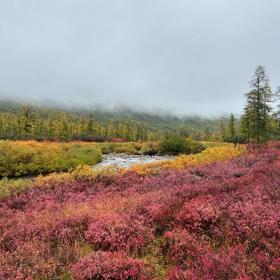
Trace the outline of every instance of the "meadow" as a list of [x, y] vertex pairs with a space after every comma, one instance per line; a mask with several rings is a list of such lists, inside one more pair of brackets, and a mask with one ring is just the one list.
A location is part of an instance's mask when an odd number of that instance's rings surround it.
[[[99, 142], [84, 142], [80, 141], [67, 143], [63, 142], [40, 142], [32, 140], [26, 141], [8, 141], [0, 140], [0, 178], [8, 177], [9, 178], [28, 176], [44, 175], [55, 172], [63, 172], [72, 170], [76, 168], [80, 165], [87, 165], [92, 166], [102, 161], [102, 154], [116, 153], [120, 153], [140, 155], [153, 155], [161, 153], [164, 154], [168, 151], [161, 151], [160, 142]], [[187, 150], [183, 153], [197, 153], [204, 149], [204, 146], [191, 140], [183, 140], [187, 148]]]
[[51, 143], [47, 142], [25, 141], [0, 141], [0, 177], [15, 177], [45, 174], [53, 172], [65, 171], [76, 167], [80, 164], [84, 164], [93, 165], [101, 161], [101, 151], [93, 146], [77, 143], [59, 143], [55, 142]]
[[80, 165], [94, 165], [101, 161], [101, 154], [111, 153], [144, 154], [153, 151], [158, 152], [158, 143], [135, 143], [131, 142], [127, 143], [101, 143], [73, 142], [69, 143], [49, 142], [25, 141], [0, 141], [0, 177], [11, 177], [32, 176], [42, 174], [48, 174], [54, 172], [59, 172], [68, 171], [75, 168]]
[[[163, 162], [161, 170], [142, 173], [135, 170], [117, 171], [103, 170], [98, 174], [91, 170], [82, 167], [70, 173], [52, 175], [38, 178], [28, 187], [14, 194], [6, 195], [0, 199], [0, 279], [76, 279], [80, 280], [97, 279], [241, 279], [280, 279], [280, 243], [279, 188], [280, 178], [279, 145], [274, 145], [257, 151], [234, 150], [234, 146], [228, 147], [227, 154], [221, 146], [223, 157], [217, 158], [218, 147], [212, 147], [200, 154], [196, 162], [191, 155], [183, 157], [183, 166], [177, 162], [167, 166]], [[188, 157], [191, 163], [186, 164]]]
[[[91, 165], [100, 162], [100, 154], [113, 153], [120, 153], [141, 155], [142, 154], [153, 154], [159, 152], [159, 143], [155, 142], [150, 142], [136, 143], [132, 142], [122, 143], [88, 143], [82, 142], [70, 143], [46, 142], [42, 143], [33, 141], [1, 141], [6, 152], [6, 156], [2, 158], [2, 170], [6, 170], [6, 173], [2, 173], [2, 178], [0, 181], [0, 198], [6, 196], [15, 195], [31, 187], [33, 182], [39, 183], [51, 180], [58, 181], [66, 180], [69, 181], [74, 181], [81, 178], [93, 178], [97, 176], [124, 174], [131, 171], [142, 175], [159, 173], [163, 169], [173, 168], [177, 169], [185, 167], [220, 160], [229, 159], [240, 155], [246, 151], [245, 146], [239, 146], [236, 149], [232, 144], [222, 143], [213, 143], [209, 144], [207, 149], [198, 154], [182, 155], [177, 157], [173, 160], [162, 161], [148, 164], [137, 164], [129, 168], [124, 168], [113, 166], [94, 168]], [[84, 158], [79, 158], [75, 162], [69, 153], [68, 161], [64, 154], [51, 153], [53, 147], [61, 148], [65, 146], [72, 147], [71, 151], [81, 149], [92, 152], [84, 153]], [[38, 153], [42, 153], [46, 157], [41, 157], [41, 161], [36, 161], [31, 156], [29, 164], [33, 167], [32, 172], [28, 167], [30, 166], [22, 161], [25, 152], [27, 146], [31, 155]], [[58, 161], [61, 165], [57, 165], [57, 169], [46, 167], [53, 166], [53, 163], [47, 155], [50, 155], [54, 161]], [[21, 172], [15, 173], [15, 170], [19, 170], [20, 166]], [[67, 160], [63, 162], [61, 156]], [[61, 168], [67, 164], [65, 169]], [[10, 145], [14, 149], [9, 149]], [[7, 174], [12, 175], [10, 178]], [[96, 161], [96, 154], [98, 157]]]

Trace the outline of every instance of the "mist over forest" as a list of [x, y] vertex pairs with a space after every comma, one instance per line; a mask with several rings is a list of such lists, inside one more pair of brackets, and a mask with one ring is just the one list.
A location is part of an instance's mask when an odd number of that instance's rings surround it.
[[248, 0], [224, 1], [219, 0], [203, 1], [180, 1], [173, 3], [167, 0], [157, 1], [136, 1], [122, 0], [117, 2], [113, 0], [96, 1], [54, 0], [45, 2], [32, 0], [22, 1], [0, 1], [0, 16], [2, 20], [0, 31], [1, 42], [0, 47], [0, 96], [16, 99], [25, 102], [53, 103], [65, 106], [86, 106], [99, 105], [107, 107], [123, 106], [148, 110], [161, 110], [183, 115], [193, 114], [206, 116], [219, 116], [230, 113], [241, 115], [244, 105], [243, 95], [248, 89], [248, 83], [256, 65], [265, 65], [273, 87], [278, 86], [279, 70], [279, 38], [275, 27], [280, 25], [278, 12], [280, 7], [278, 0], [270, 0], [268, 5], [263, 1]]
[[[191, 115], [179, 116], [169, 112], [148, 110], [131, 108], [123, 106], [116, 108], [108, 108], [101, 106], [75, 106], [71, 107], [48, 104], [44, 105], [29, 102], [29, 103], [11, 101], [7, 100], [0, 100], [0, 121], [2, 121], [2, 137], [10, 139], [35, 139], [39, 140], [50, 139], [71, 140], [76, 139], [106, 139], [106, 137], [118, 137], [133, 141], [144, 140], [158, 140], [168, 134], [177, 134], [192, 137], [196, 139], [212, 138], [219, 139], [219, 126], [220, 118], [208, 118]], [[49, 136], [46, 127], [52, 125], [53, 120], [60, 128], [61, 132], [61, 136]], [[64, 136], [72, 129], [71, 126], [74, 122], [76, 126], [86, 126], [78, 131], [79, 136], [72, 135]], [[136, 133], [123, 132], [128, 129], [142, 132]], [[89, 126], [95, 126], [87, 131], [83, 131]], [[23, 129], [28, 131], [17, 134]], [[32, 131], [38, 136], [32, 135]], [[44, 129], [40, 126], [46, 126]]]

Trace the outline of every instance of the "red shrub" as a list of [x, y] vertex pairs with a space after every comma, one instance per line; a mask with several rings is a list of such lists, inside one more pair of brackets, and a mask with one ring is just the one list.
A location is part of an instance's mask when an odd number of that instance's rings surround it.
[[[44, 180], [20, 194], [0, 199], [0, 279], [26, 279], [30, 277], [37, 279], [61, 279], [71, 269], [77, 279], [152, 279], [141, 260], [130, 258], [140, 256], [155, 263], [173, 266], [166, 277], [170, 279], [220, 279], [268, 279], [279, 280], [280, 276], [280, 151], [273, 148], [265, 149], [231, 160], [189, 169], [164, 171], [153, 175], [141, 175], [130, 172], [112, 177], [100, 176], [90, 180], [82, 179], [56, 182]], [[105, 252], [93, 253], [76, 262], [92, 248]]]
[[201, 255], [205, 253], [209, 249], [207, 243], [202, 240], [198, 241], [195, 236], [191, 234], [186, 230], [175, 229], [175, 230], [166, 232], [164, 235], [165, 243], [162, 249], [163, 253], [169, 257], [172, 262], [186, 268]]
[[188, 201], [184, 205], [183, 209], [177, 216], [177, 221], [183, 226], [191, 230], [196, 231], [200, 231], [204, 232], [210, 230], [218, 221], [222, 214], [222, 213], [217, 204], [214, 197], [209, 195], [205, 195], [207, 196], [198, 197]]
[[198, 279], [193, 273], [189, 271], [185, 271], [181, 269], [178, 267], [172, 267], [168, 272], [166, 278], [166, 280], [196, 280]]
[[123, 250], [130, 252], [136, 255], [138, 254], [151, 238], [151, 234], [149, 229], [144, 226], [141, 220], [132, 219], [128, 216], [124, 215], [115, 214], [113, 215], [106, 215], [95, 221], [90, 225], [88, 230], [86, 233], [86, 238], [94, 247], [97, 250], [101, 249], [110, 251]]
[[83, 240], [85, 235], [85, 231], [86, 231], [90, 222], [90, 219], [88, 215], [82, 215], [84, 216], [73, 217], [69, 217], [65, 219], [61, 219], [53, 225], [51, 229], [47, 232], [46, 231], [45, 236], [44, 236], [46, 240], [51, 241], [55, 243], [73, 243], [78, 240]]
[[75, 279], [79, 280], [98, 279], [108, 279], [133, 280], [139, 280], [152, 279], [150, 272], [141, 260], [137, 259], [128, 258], [124, 253], [98, 252], [97, 253], [93, 253], [83, 258], [76, 264], [72, 266], [71, 271]]

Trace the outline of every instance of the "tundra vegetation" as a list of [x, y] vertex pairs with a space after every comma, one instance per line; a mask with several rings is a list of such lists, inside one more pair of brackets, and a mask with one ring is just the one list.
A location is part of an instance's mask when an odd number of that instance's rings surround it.
[[[19, 192], [4, 195], [0, 201], [1, 220], [0, 227], [0, 279], [193, 279], [280, 279], [279, 229], [279, 186], [280, 178], [279, 159], [280, 151], [278, 143], [270, 146], [248, 151], [236, 152], [234, 146], [227, 147], [227, 157], [224, 147], [212, 147], [200, 154], [185, 156], [176, 160], [177, 164], [166, 166], [163, 162], [160, 171], [144, 173], [131, 170], [95, 173], [92, 169], [80, 168], [70, 173], [40, 177]], [[223, 150], [224, 158], [216, 159], [219, 149]], [[190, 162], [186, 164], [188, 157]]]

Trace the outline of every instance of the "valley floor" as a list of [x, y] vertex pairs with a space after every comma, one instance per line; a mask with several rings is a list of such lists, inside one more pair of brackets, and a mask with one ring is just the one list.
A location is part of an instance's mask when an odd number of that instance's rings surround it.
[[280, 145], [275, 144], [269, 147], [241, 155], [241, 152], [224, 150], [217, 148], [188, 158], [184, 157], [164, 164], [152, 164], [145, 167], [137, 167], [125, 172], [102, 173], [91, 176], [89, 170], [81, 170], [69, 175], [65, 174], [38, 179], [29, 187], [14, 195], [10, 194], [0, 199], [0, 279], [75, 279], [79, 280], [100, 279], [223, 279], [280, 279]]

